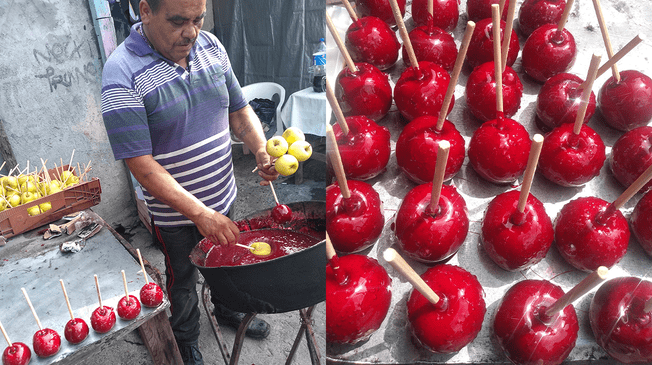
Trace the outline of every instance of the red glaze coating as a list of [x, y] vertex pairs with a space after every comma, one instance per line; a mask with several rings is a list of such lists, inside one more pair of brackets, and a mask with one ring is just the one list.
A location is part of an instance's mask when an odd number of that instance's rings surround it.
[[[574, 123], [579, 109], [582, 90], [578, 88], [585, 81], [577, 76], [569, 73], [561, 73], [550, 78], [545, 82], [541, 88], [537, 97], [536, 116], [536, 124], [542, 131], [547, 132], [563, 124]], [[592, 91], [584, 118], [584, 123], [588, 123], [595, 112], [596, 104], [596, 99], [595, 95]]]
[[119, 317], [125, 320], [132, 320], [137, 317], [141, 310], [141, 306], [139, 301], [134, 295], [129, 295], [129, 297], [122, 297], [119, 301], [117, 307], [117, 312]]
[[[391, 301], [391, 279], [385, 270], [375, 259], [362, 255], [352, 254], [331, 260], [326, 267], [326, 336], [328, 343], [353, 344], [367, 339], [380, 327], [388, 312]], [[338, 267], [343, 281], [339, 280], [332, 266]]]
[[527, 164], [531, 143], [529, 135], [525, 128], [517, 122], [508, 118], [499, 117], [499, 118], [482, 124], [474, 133], [469, 144], [468, 154], [470, 163], [476, 172], [485, 179], [491, 182], [499, 184], [512, 182], [519, 178], [524, 172]]
[[99, 307], [93, 311], [90, 319], [92, 328], [99, 333], [106, 333], [112, 329], [116, 322], [116, 316], [114, 311], [112, 307], [106, 306], [102, 306], [104, 307]]
[[[493, 50], [493, 27], [491, 17], [478, 21], [469, 44], [466, 57], [466, 63], [472, 70], [483, 63], [494, 61]], [[515, 31], [512, 30], [507, 60], [507, 66], [512, 66], [517, 58], [520, 48], [518, 37]], [[500, 34], [501, 40], [504, 36], [504, 32], [506, 24], [504, 20], [501, 20], [501, 29]]]
[[340, 252], [347, 253], [352, 253], [360, 251], [372, 245], [381, 234], [385, 221], [380, 197], [370, 184], [360, 181], [348, 180], [347, 184], [352, 196], [347, 199], [343, 198], [338, 182], [326, 188], [326, 228], [335, 249]]
[[31, 352], [28, 346], [21, 342], [13, 342], [12, 346], [8, 346], [4, 351], [2, 357], [2, 365], [25, 365], [29, 363], [31, 359]]
[[140, 293], [140, 300], [142, 304], [146, 307], [156, 307], [162, 303], [163, 299], [163, 293], [160, 287], [155, 283], [151, 282], [142, 286]]
[[589, 314], [590, 324], [597, 343], [611, 356], [620, 362], [628, 364], [637, 363], [647, 363], [652, 361], [652, 313], [644, 311], [645, 302], [652, 297], [652, 282], [635, 277], [618, 277], [610, 280], [601, 285], [592, 299]]
[[565, 260], [577, 269], [589, 272], [594, 271], [601, 265], [610, 268], [621, 260], [627, 250], [630, 234], [627, 220], [619, 210], [614, 210], [612, 204], [596, 197], [582, 197], [571, 201], [562, 208], [555, 221], [555, 242], [560, 253]]
[[543, 205], [537, 198], [529, 194], [526, 204], [524, 213], [518, 212], [517, 207], [520, 193], [517, 189], [497, 195], [488, 205], [482, 224], [482, 244], [485, 250], [493, 261], [504, 270], [513, 271], [524, 270], [536, 264], [544, 258], [552, 244], [554, 237], [554, 232], [551, 219], [547, 214]]
[[[643, 126], [625, 133], [614, 143], [611, 153], [610, 160], [610, 166], [613, 173], [616, 178], [623, 186], [628, 187], [652, 164], [652, 126]], [[644, 185], [639, 192], [642, 193], [646, 192], [652, 188], [652, 181]]]
[[469, 225], [468, 213], [464, 199], [457, 191], [454, 186], [443, 185], [437, 211], [433, 216], [428, 209], [431, 197], [432, 183], [426, 183], [418, 186], [409, 191], [404, 198], [396, 215], [395, 232], [402, 250], [405, 254], [418, 261], [430, 264], [442, 261], [452, 256], [457, 252], [467, 236]]
[[[474, 116], [484, 122], [497, 118], [496, 107], [496, 86], [494, 68], [494, 62], [487, 62], [474, 69], [469, 76], [465, 91], [465, 95], [468, 108]], [[508, 66], [503, 73], [502, 87], [503, 97], [503, 110], [505, 116], [510, 117], [516, 114], [520, 107], [523, 90], [523, 86], [517, 74], [512, 68]]]
[[520, 365], [549, 364], [561, 364], [568, 356], [574, 347], [578, 335], [579, 327], [576, 313], [573, 305], [568, 305], [554, 317], [548, 325], [541, 320], [542, 312], [565, 294], [559, 286], [543, 280], [522, 280], [511, 287], [504, 296], [495, 314], [493, 326], [493, 330], [500, 345], [506, 356], [514, 363]]
[[[389, 0], [356, 0], [356, 9], [360, 17], [371, 16], [378, 17], [389, 25], [392, 26], [396, 25], [396, 21], [394, 17], [393, 12]], [[405, 10], [406, 0], [396, 0], [403, 17], [405, 14]]]
[[599, 175], [601, 169], [606, 159], [605, 146], [599, 134], [587, 125], [583, 125], [578, 136], [573, 133], [574, 124], [563, 124], [548, 134], [544, 140], [538, 164], [538, 170], [549, 180], [559, 185], [569, 187], [582, 185]]
[[[416, 57], [419, 62], [423, 61], [427, 61], [435, 63], [439, 65], [449, 73], [453, 71], [458, 51], [453, 36], [440, 28], [433, 26], [421, 26], [410, 31], [409, 36]], [[409, 57], [406, 48], [402, 47], [402, 59], [407, 67], [411, 66]]]
[[407, 302], [408, 317], [411, 327], [412, 334], [418, 343], [430, 351], [437, 353], [452, 353], [458, 351], [475, 339], [481, 329], [486, 309], [483, 289], [476, 277], [460, 267], [446, 264], [430, 267], [421, 277], [441, 299], [436, 305], [431, 304], [419, 291], [412, 290]]
[[577, 53], [575, 40], [571, 33], [565, 28], [560, 32], [557, 31], [557, 26], [553, 24], [546, 24], [536, 29], [528, 38], [524, 45], [521, 56], [523, 69], [527, 75], [540, 82], [544, 82], [551, 77], [567, 71], [573, 65]]
[[[474, 21], [476, 23], [484, 19], [492, 17], [491, 5], [500, 3], [500, 0], [467, 0], [467, 10], [468, 20]], [[504, 6], [503, 11], [500, 18], [504, 21], [506, 19], [508, 11], [508, 6]]]
[[345, 38], [345, 44], [348, 51], [354, 62], [366, 62], [372, 64], [381, 70], [385, 70], [391, 67], [397, 60], [401, 46], [394, 31], [383, 21], [376, 17], [368, 16], [359, 19], [351, 24], [347, 30]]
[[453, 177], [460, 169], [463, 163], [465, 155], [465, 141], [452, 122], [446, 120], [440, 132], [436, 130], [437, 118], [430, 116], [423, 116], [413, 120], [404, 127], [399, 137], [395, 148], [396, 156], [399, 168], [406, 174], [409, 179], [418, 184], [422, 184], [433, 181], [439, 142], [445, 140], [450, 143], [450, 147], [444, 179], [447, 180]]
[[68, 342], [73, 344], [77, 344], [83, 341], [88, 336], [89, 332], [89, 327], [83, 319], [79, 318], [75, 318], [68, 321], [64, 329], [64, 336]]
[[630, 217], [631, 229], [640, 244], [648, 255], [652, 256], [652, 192], [648, 192], [637, 203]]
[[59, 335], [55, 330], [48, 328], [43, 329], [38, 331], [33, 335], [33, 347], [34, 351], [38, 356], [43, 358], [51, 356], [55, 354], [59, 351], [61, 344], [61, 339]]
[[345, 116], [360, 115], [364, 115], [373, 120], [377, 121], [386, 115], [392, 104], [392, 89], [387, 75], [383, 73], [374, 66], [367, 63], [357, 63], [358, 72], [353, 73], [348, 68], [344, 68], [338, 75], [334, 92], [342, 110]]
[[349, 129], [349, 134], [345, 136], [339, 124], [333, 125], [333, 130], [338, 146], [345, 172], [347, 177], [351, 179], [364, 180], [370, 179], [379, 175], [384, 171], [389, 161], [391, 153], [391, 144], [390, 140], [391, 136], [388, 128], [384, 126], [380, 126], [370, 119], [364, 116], [354, 116], [345, 118]]
[[566, 4], [566, 0], [525, 0], [521, 5], [519, 10], [518, 19], [519, 30], [526, 38], [536, 29], [545, 24], [558, 24], [561, 19]]
[[433, 16], [430, 15], [427, 8], [427, 0], [413, 0], [411, 10], [413, 19], [417, 26], [433, 25], [447, 32], [452, 32], [457, 25], [459, 17], [458, 0], [433, 0]]
[[[396, 105], [403, 117], [410, 121], [418, 117], [426, 115], [438, 116], [450, 81], [450, 75], [440, 66], [432, 62], [424, 61], [420, 61], [418, 69], [411, 67], [405, 69], [399, 78], [394, 88], [394, 97]], [[454, 100], [451, 100], [447, 113], [451, 111], [454, 105]]]
[[652, 118], [652, 79], [646, 75], [638, 71], [632, 70], [620, 71], [621, 82], [616, 84], [613, 76], [608, 79], [599, 91], [598, 98], [598, 104], [607, 124], [613, 128], [623, 131], [628, 131], [638, 127], [647, 125]]
[[293, 217], [291, 209], [286, 205], [282, 204], [278, 204], [271, 210], [271, 216], [274, 222], [278, 224], [283, 224], [289, 222]]

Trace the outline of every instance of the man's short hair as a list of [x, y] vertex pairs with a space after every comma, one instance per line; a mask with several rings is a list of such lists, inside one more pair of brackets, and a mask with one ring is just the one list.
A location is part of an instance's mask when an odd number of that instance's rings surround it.
[[155, 13], [159, 10], [161, 3], [164, 0], [143, 0], [146, 1], [149, 5], [149, 6], [153, 13]]

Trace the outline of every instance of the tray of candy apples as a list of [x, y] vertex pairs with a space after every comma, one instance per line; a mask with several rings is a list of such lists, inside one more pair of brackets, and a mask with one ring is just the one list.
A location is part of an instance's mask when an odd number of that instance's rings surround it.
[[[652, 361], [652, 191], [652, 126], [652, 70], [648, 58], [652, 45], [640, 41], [652, 32], [644, 15], [652, 11], [651, 3], [588, 2], [548, 0], [439, 0], [360, 0], [327, 7], [329, 69], [327, 91], [334, 113], [327, 141], [332, 182], [327, 187], [326, 205], [329, 261], [327, 268], [327, 356], [330, 363], [372, 364], [415, 363], [476, 363], [557, 364], [562, 362], [635, 363]], [[492, 42], [508, 33], [510, 42]]]

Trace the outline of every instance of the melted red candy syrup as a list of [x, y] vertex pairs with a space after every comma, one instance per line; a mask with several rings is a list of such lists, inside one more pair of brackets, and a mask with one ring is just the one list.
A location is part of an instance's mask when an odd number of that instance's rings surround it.
[[433, 1], [433, 16], [428, 11], [427, 6], [428, 0], [413, 0], [411, 9], [412, 13], [412, 17], [417, 26], [424, 26], [431, 25], [440, 28], [446, 32], [452, 32], [458, 22], [459, 17], [458, 0], [437, 0]]
[[292, 219], [293, 215], [291, 209], [286, 205], [282, 204], [278, 204], [277, 206], [273, 208], [271, 212], [271, 216], [274, 222], [278, 224], [283, 224], [288, 222]]
[[[551, 130], [564, 124], [574, 124], [580, 105], [582, 90], [579, 86], [585, 81], [575, 75], [567, 73], [562, 73], [548, 79], [541, 88], [537, 98], [536, 114], [535, 121], [538, 128], [544, 132], [550, 132]], [[584, 118], [584, 123], [587, 124], [595, 112], [596, 104], [596, 99], [595, 95], [592, 91]]]
[[269, 244], [271, 248], [271, 253], [266, 256], [254, 255], [250, 250], [240, 247], [232, 245], [228, 246], [215, 245], [205, 238], [197, 245], [214, 246], [208, 253], [203, 266], [207, 267], [238, 266], [252, 264], [267, 261], [301, 251], [314, 245], [320, 242], [318, 239], [292, 231], [287, 230], [283, 231], [273, 230], [261, 230], [259, 231], [252, 231], [245, 234], [241, 234], [238, 243], [244, 245], [249, 246], [255, 242], [265, 242]]
[[524, 45], [522, 53], [522, 63], [525, 73], [537, 81], [544, 82], [551, 77], [567, 71], [573, 64], [577, 55], [575, 39], [568, 30], [564, 29], [560, 32], [555, 24], [548, 24], [536, 29], [529, 37]]
[[401, 46], [394, 31], [387, 24], [377, 17], [370, 16], [361, 18], [351, 24], [347, 30], [345, 40], [346, 47], [351, 57], [354, 62], [366, 62], [376, 66], [379, 70], [383, 71], [388, 69], [396, 63]]
[[[416, 58], [419, 62], [424, 61], [432, 62], [439, 65], [449, 73], [453, 71], [458, 52], [456, 46], [453, 36], [441, 29], [432, 25], [421, 26], [410, 31], [409, 36]], [[402, 59], [407, 67], [411, 67], [410, 59], [404, 46], [402, 52]]]

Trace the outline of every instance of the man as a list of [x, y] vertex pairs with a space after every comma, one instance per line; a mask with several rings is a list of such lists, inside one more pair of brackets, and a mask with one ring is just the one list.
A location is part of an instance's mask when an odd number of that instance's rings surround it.
[[[152, 216], [155, 240], [159, 243], [165, 256], [167, 289], [171, 304], [171, 324], [185, 364], [203, 364], [197, 344], [200, 318], [196, 288], [198, 273], [187, 257], [192, 249], [204, 236], [217, 244], [225, 245], [237, 243], [239, 232], [231, 218], [236, 189], [231, 158], [230, 129], [255, 155], [262, 186], [278, 176], [265, 149], [266, 142], [260, 122], [244, 98], [223, 46], [212, 34], [201, 30], [206, 10], [204, 0], [141, 0], [139, 6], [142, 23], [134, 24], [129, 36], [108, 58], [103, 71], [102, 112], [109, 139], [116, 159], [124, 159], [129, 169], [144, 189], [145, 199]], [[227, 309], [214, 297], [215, 311], [218, 321], [238, 327], [244, 315]], [[269, 332], [269, 324], [257, 319], [247, 329], [249, 336], [264, 338]]]

